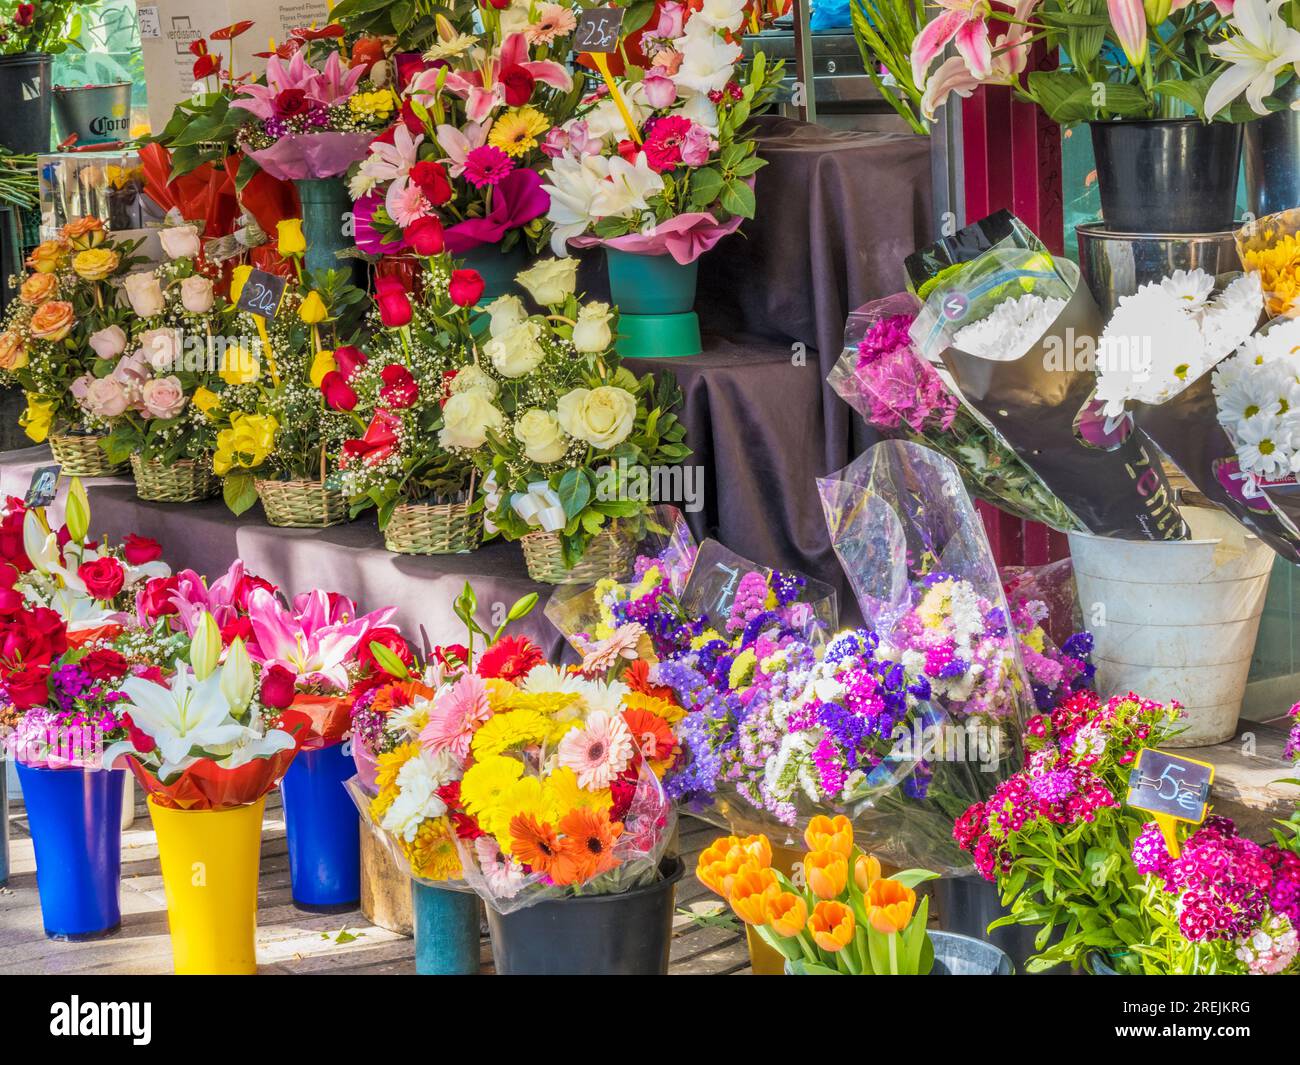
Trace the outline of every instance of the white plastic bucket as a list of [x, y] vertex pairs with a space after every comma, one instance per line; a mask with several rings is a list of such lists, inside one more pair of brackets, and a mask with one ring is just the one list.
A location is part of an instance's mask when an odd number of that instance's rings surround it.
[[128, 771], [124, 776], [124, 794], [121, 819], [121, 828], [124, 830], [131, 827], [135, 820], [135, 802], [136, 796], [134, 775]]
[[1185, 708], [1184, 730], [1168, 747], [1206, 746], [1229, 739], [1236, 730], [1274, 558], [1273, 550], [1222, 513], [1196, 508], [1183, 508], [1195, 539], [1170, 542], [1126, 541], [1073, 532], [1068, 536], [1085, 627], [1094, 634], [1098, 691], [1105, 695], [1133, 693], [1161, 701], [1178, 700]]

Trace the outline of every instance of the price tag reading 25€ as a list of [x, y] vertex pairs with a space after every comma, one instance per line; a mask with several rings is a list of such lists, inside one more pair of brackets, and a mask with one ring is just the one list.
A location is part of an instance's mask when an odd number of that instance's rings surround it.
[[611, 53], [616, 51], [621, 34], [624, 9], [616, 7], [599, 7], [585, 10], [580, 15], [576, 29], [573, 47], [575, 51], [586, 53]]

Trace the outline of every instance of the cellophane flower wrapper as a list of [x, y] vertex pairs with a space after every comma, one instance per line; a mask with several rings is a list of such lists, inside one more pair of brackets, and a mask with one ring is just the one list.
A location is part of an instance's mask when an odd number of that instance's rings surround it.
[[1019, 248], [1037, 251], [1047, 251], [1043, 244], [1027, 225], [1006, 209], [1001, 209], [907, 256], [904, 261], [908, 290], [924, 301], [936, 285], [941, 284], [952, 270], [964, 263], [969, 262], [996, 248]]
[[357, 809], [363, 826], [390, 856], [399, 870], [416, 882], [428, 887], [467, 892], [474, 890], [462, 877], [436, 879], [420, 876], [414, 872], [410, 858], [402, 843], [376, 821], [372, 812], [371, 805], [375, 795], [373, 791], [373, 779], [369, 784], [359, 776], [354, 776], [343, 783]]
[[170, 782], [164, 782], [147, 770], [133, 757], [127, 756], [127, 764], [148, 795], [159, 805], [168, 808], [191, 811], [209, 811], [249, 805], [264, 797], [279, 785], [297, 752], [295, 748], [276, 752], [271, 756], [254, 759], [234, 769], [225, 769], [208, 760], [198, 761], [184, 770]]
[[985, 532], [954, 463], [936, 452], [908, 441], [883, 441], [840, 472], [817, 480], [832, 545], [852, 585], [866, 624], [877, 633], [887, 655], [930, 680], [930, 701], [941, 714], [912, 724], [894, 749], [915, 759], [917, 767], [902, 787], [885, 792], [856, 821], [872, 852], [890, 862], [952, 872], [968, 871], [970, 863], [951, 840], [952, 821], [973, 802], [981, 801], [1015, 768], [1019, 756], [1016, 739], [1034, 708], [1030, 682], [1023, 665], [999, 576]]
[[508, 914], [546, 900], [577, 896], [587, 897], [616, 895], [655, 882], [659, 877], [659, 867], [675, 831], [677, 813], [661, 782], [646, 762], [639, 758], [637, 783], [630, 805], [622, 820], [623, 830], [613, 846], [612, 853], [619, 861], [613, 869], [583, 883], [572, 885], [556, 885], [545, 875], [524, 870], [499, 853], [487, 859], [482, 841], [494, 841], [490, 835], [471, 840], [455, 836], [466, 883], [498, 913]]
[[1093, 398], [1096, 377], [1082, 346], [1095, 343], [1102, 330], [1101, 315], [1073, 262], [1034, 250], [997, 248], [954, 270], [932, 290], [910, 331], [912, 339], [925, 359], [941, 358], [961, 396], [1040, 479], [1089, 533], [1131, 540], [1176, 540], [1188, 535], [1155, 447], [1141, 430], [1118, 434]]
[[286, 727], [298, 726], [296, 733], [300, 740], [300, 750], [317, 750], [343, 742], [350, 731], [352, 699], [349, 694], [327, 695], [321, 694], [297, 693], [289, 707], [280, 716]]
[[590, 642], [608, 636], [609, 621], [602, 607], [602, 601], [627, 599], [652, 567], [657, 569], [674, 597], [679, 597], [684, 590], [698, 551], [697, 543], [682, 512], [672, 505], [662, 504], [654, 507], [647, 522], [647, 532], [638, 544], [633, 580], [621, 582], [612, 578], [589, 585], [562, 585], [557, 587], [546, 603], [544, 614], [577, 652], [582, 655]]
[[1266, 312], [1272, 317], [1300, 317], [1300, 206], [1275, 213], [1252, 221], [1237, 230], [1235, 237], [1238, 254], [1244, 270], [1258, 275], [1264, 296]]
[[696, 261], [725, 237], [736, 231], [744, 218], [735, 214], [727, 222], [719, 223], [710, 212], [688, 212], [668, 219], [654, 226], [652, 231], [645, 233], [632, 233], [605, 239], [590, 235], [586, 235], [570, 238], [569, 244], [581, 248], [601, 245], [634, 254], [653, 255], [671, 255], [677, 263], [684, 266]]
[[1084, 627], [1079, 605], [1072, 561], [1069, 557], [1036, 566], [1003, 566], [999, 572], [1008, 604], [1013, 609], [1031, 601], [1038, 601], [1046, 606], [1048, 613], [1043, 626], [1052, 640], [1059, 644]]
[[879, 434], [926, 444], [956, 462], [971, 492], [1008, 513], [1064, 530], [1082, 528], [1078, 521], [1045, 485], [952, 389], [935, 366], [920, 356], [907, 332], [923, 304], [911, 293], [901, 293], [864, 305], [849, 315], [846, 325], [844, 350], [826, 378], [833, 389]]
[[321, 179], [335, 177], [343, 173], [354, 163], [364, 158], [375, 136], [370, 132], [322, 132], [311, 134], [299, 134], [283, 137], [268, 148], [247, 151], [248, 156], [273, 177], [283, 180]]

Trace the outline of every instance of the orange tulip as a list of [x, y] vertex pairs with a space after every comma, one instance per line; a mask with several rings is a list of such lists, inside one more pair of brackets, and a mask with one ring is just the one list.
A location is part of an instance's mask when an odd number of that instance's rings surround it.
[[808, 926], [818, 947], [832, 953], [840, 951], [852, 941], [855, 927], [854, 917], [851, 909], [842, 903], [833, 901], [820, 901], [816, 905], [808, 921]]
[[857, 888], [864, 893], [869, 889], [870, 885], [881, 877], [881, 864], [874, 855], [860, 854], [856, 860], [854, 868], [854, 877]]
[[912, 889], [892, 879], [884, 878], [873, 881], [866, 894], [867, 914], [872, 927], [882, 934], [899, 933], [909, 925], [915, 909], [916, 895]]
[[807, 906], [802, 896], [788, 892], [783, 892], [774, 899], [768, 901], [765, 910], [765, 923], [769, 925], [778, 936], [787, 937], [794, 937], [802, 931], [807, 921]]
[[697, 877], [708, 888], [725, 899], [729, 896], [733, 880], [741, 870], [756, 867], [752, 862], [745, 860], [740, 850], [735, 850], [731, 855], [705, 865], [701, 855], [701, 864], [697, 866]]
[[716, 893], [726, 895], [716, 884], [716, 882], [706, 877], [706, 871], [711, 870], [720, 863], [725, 862], [728, 855], [738, 844], [738, 840], [734, 835], [716, 839], [701, 853], [697, 862], [697, 877], [708, 887]]
[[783, 893], [772, 869], [762, 869], [750, 865], [739, 872], [732, 883], [729, 898], [730, 905], [741, 919], [749, 924], [760, 925], [766, 923], [766, 907]]
[[828, 900], [837, 898], [845, 889], [848, 877], [848, 864], [844, 855], [834, 851], [815, 851], [806, 855], [804, 859], [804, 874], [808, 886], [819, 899]]
[[853, 834], [851, 822], [842, 815], [836, 815], [833, 819], [821, 814], [811, 819], [804, 835], [806, 845], [810, 851], [836, 851], [846, 858], [850, 857], [853, 845]]
[[758, 834], [746, 837], [738, 841], [738, 846], [759, 868], [770, 868], [772, 861], [772, 851], [770, 842], [765, 835]]

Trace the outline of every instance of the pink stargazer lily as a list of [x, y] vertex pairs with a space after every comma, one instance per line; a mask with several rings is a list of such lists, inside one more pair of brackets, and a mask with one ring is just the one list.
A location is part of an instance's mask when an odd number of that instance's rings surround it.
[[346, 665], [354, 656], [367, 634], [391, 619], [396, 610], [391, 607], [345, 621], [348, 612], [323, 592], [314, 592], [296, 602], [295, 611], [287, 610], [276, 597], [259, 587], [249, 597], [249, 621], [257, 642], [256, 655], [250, 647], [250, 656], [268, 666], [279, 665], [296, 675], [300, 682], [321, 682], [343, 691], [350, 687]]
[[499, 81], [502, 72], [517, 66], [527, 71], [534, 79], [564, 91], [569, 91], [572, 86], [571, 75], [561, 64], [551, 61], [530, 61], [526, 36], [522, 33], [513, 33], [506, 38], [497, 54], [486, 61], [480, 70], [458, 71], [447, 74], [444, 83], [446, 89], [466, 100], [466, 116], [472, 122], [481, 123], [505, 102], [504, 88]]
[[1145, 9], [1142, 0], [1107, 0], [1108, 15], [1117, 40], [1130, 63], [1135, 67], [1142, 67], [1147, 55], [1147, 22]]
[[183, 570], [176, 574], [178, 585], [170, 598], [178, 613], [177, 620], [179, 627], [192, 636], [198, 623], [205, 612], [212, 615], [220, 629], [237, 620], [240, 610], [239, 601], [246, 575], [243, 561], [236, 559], [223, 576], [208, 584], [201, 575], [192, 570]]
[[1005, 33], [1000, 34], [991, 44], [992, 58], [988, 72], [981, 77], [974, 74], [963, 55], [953, 56], [944, 61], [924, 82], [921, 109], [924, 116], [933, 122], [936, 109], [953, 93], [966, 98], [982, 84], [1014, 85], [1027, 66], [1032, 28], [1024, 24], [1039, 0], [1018, 0]]
[[936, 0], [943, 11], [918, 34], [912, 45], [911, 62], [914, 81], [918, 86], [924, 84], [929, 67], [949, 43], [955, 41], [956, 47], [972, 76], [981, 80], [991, 71], [992, 49], [988, 34], [987, 18], [991, 10], [990, 0]]
[[285, 89], [301, 88], [310, 100], [322, 106], [331, 106], [350, 97], [367, 70], [362, 64], [344, 71], [337, 52], [331, 51], [323, 69], [319, 71], [308, 65], [302, 52], [296, 52], [286, 65], [279, 57], [271, 57], [267, 63], [267, 85], [249, 84], [240, 86], [237, 97], [231, 101], [231, 106], [248, 110], [265, 121], [275, 116], [274, 100]]

